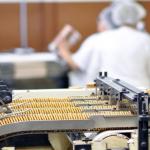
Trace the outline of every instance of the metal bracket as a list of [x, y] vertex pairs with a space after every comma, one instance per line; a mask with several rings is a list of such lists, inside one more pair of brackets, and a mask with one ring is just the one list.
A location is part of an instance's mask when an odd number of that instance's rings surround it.
[[11, 109], [6, 105], [12, 102], [12, 94], [11, 89], [10, 91], [7, 85], [4, 81], [0, 81], [0, 112], [7, 113], [11, 113], [12, 112]]

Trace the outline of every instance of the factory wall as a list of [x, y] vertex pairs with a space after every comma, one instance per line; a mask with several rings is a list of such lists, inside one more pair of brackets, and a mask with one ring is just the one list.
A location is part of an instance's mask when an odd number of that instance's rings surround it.
[[[96, 32], [96, 17], [100, 10], [104, 8], [104, 7], [108, 5], [108, 3], [93, 3], [89, 2], [91, 3], [32, 3], [28, 4], [28, 38], [29, 46], [34, 48], [38, 51], [46, 51], [48, 43], [53, 39], [58, 32], [64, 25], [68, 23], [74, 26], [83, 36], [82, 40], [89, 35], [94, 32]], [[19, 4], [15, 3], [16, 4], [0, 4], [0, 51], [7, 51], [16, 47], [20, 47], [20, 43], [19, 14]], [[142, 3], [148, 11], [148, 15], [146, 19], [146, 23], [147, 31], [149, 31], [150, 33], [150, 2], [142, 2]], [[80, 43], [79, 43], [77, 47], [74, 48], [74, 50], [78, 47]]]

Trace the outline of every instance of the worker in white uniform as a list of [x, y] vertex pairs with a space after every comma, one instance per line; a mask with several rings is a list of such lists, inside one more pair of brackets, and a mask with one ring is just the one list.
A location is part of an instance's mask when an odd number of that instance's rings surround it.
[[[68, 43], [66, 39], [61, 43], [60, 42], [59, 49], [59, 54], [68, 64], [72, 71], [69, 73], [70, 85], [85, 85], [85, 79], [81, 81], [80, 82], [80, 78], [82, 78], [82, 76], [85, 76], [86, 72], [81, 69], [79, 64], [78, 68], [75, 64], [75, 60], [73, 62], [73, 58], [76, 59], [75, 57], [79, 55], [82, 55], [78, 57], [80, 62], [80, 58], [85, 57], [83, 58], [87, 60], [90, 58], [88, 57], [87, 56], [89, 51], [95, 41], [97, 34], [98, 34], [107, 30], [109, 30], [115, 28], [116, 28], [116, 26], [112, 21], [110, 16], [111, 10], [111, 6], [107, 8], [106, 8], [98, 14], [97, 21], [96, 19], [97, 29], [97, 33], [95, 33], [88, 37], [83, 43], [80, 48], [75, 54], [71, 56], [70, 53], [70, 45], [68, 45]], [[83, 52], [83, 56], [82, 54]], [[75, 68], [74, 66], [75, 65]], [[89, 69], [90, 71], [90, 68]]]
[[109, 30], [104, 32], [100, 34], [94, 35], [96, 37], [89, 37], [82, 45], [78, 52], [71, 56], [68, 52], [64, 44], [60, 45], [60, 54], [66, 61], [70, 67], [73, 71], [73, 75], [71, 76], [71, 80], [73, 85], [83, 85], [89, 82], [94, 80], [98, 74], [99, 71], [108, 71], [110, 76], [115, 78], [119, 78], [138, 87], [150, 88], [150, 84], [150, 37], [145, 33], [140, 32], [136, 30], [136, 24], [142, 19], [146, 16], [146, 12], [144, 8], [139, 4], [135, 2], [127, 2], [123, 1], [115, 4], [111, 12], [111, 17], [115, 25], [119, 27], [119, 28], [113, 30]]

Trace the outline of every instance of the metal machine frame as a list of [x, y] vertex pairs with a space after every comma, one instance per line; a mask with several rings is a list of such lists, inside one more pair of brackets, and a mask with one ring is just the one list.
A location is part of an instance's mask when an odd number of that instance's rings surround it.
[[[103, 128], [107, 127], [108, 128], [120, 126], [125, 127], [135, 127], [135, 124], [138, 128], [138, 150], [148, 150], [148, 133], [149, 125], [148, 127], [149, 117], [149, 106], [150, 96], [142, 91], [118, 79], [114, 79], [107, 76], [107, 72], [104, 73], [104, 75], [100, 71], [99, 75], [95, 81], [96, 83], [96, 90], [95, 94], [100, 95], [102, 99], [106, 94], [110, 101], [116, 100], [119, 108], [119, 102], [123, 100], [123, 99], [127, 99], [131, 101], [132, 102], [137, 103], [137, 116], [127, 117], [126, 120], [125, 120], [118, 116], [117, 118], [113, 117], [94, 116], [84, 121], [78, 120], [74, 121], [70, 120], [66, 121], [44, 121], [39, 124], [43, 124], [41, 129], [38, 125], [38, 121], [24, 122], [20, 123], [16, 123], [12, 125], [3, 126], [1, 127], [2, 131], [0, 134], [1, 136], [7, 133], [11, 135], [12, 131], [18, 133], [16, 132], [37, 131], [46, 131], [48, 132], [52, 130], [53, 131], [59, 131], [75, 129], [77, 130], [80, 129], [85, 129]], [[11, 111], [7, 105], [7, 104], [12, 102], [12, 93], [4, 82], [0, 82], [0, 108], [6, 108], [4, 109], [0, 109], [0, 112], [10, 113], [11, 116]], [[71, 89], [67, 89], [69, 90], [57, 90], [57, 92], [55, 90], [51, 90], [51, 92], [48, 91], [49, 95], [54, 96], [52, 95], [57, 95], [56, 93], [61, 93], [61, 94], [66, 96], [68, 92], [75, 91]], [[34, 96], [38, 91], [27, 91], [22, 95], [25, 96], [30, 95]], [[77, 90], [80, 94], [85, 92], [80, 89], [81, 90]], [[46, 95], [44, 91], [40, 93], [44, 95]], [[127, 121], [127, 124], [124, 122]], [[88, 92], [91, 93], [91, 91]], [[18, 128], [15, 127], [18, 126]]]
[[0, 112], [11, 113], [11, 111], [9, 107], [7, 107], [7, 103], [8, 104], [12, 102], [12, 93], [10, 89], [9, 89], [7, 85], [4, 81], [0, 81]]
[[149, 106], [150, 96], [142, 91], [118, 79], [114, 79], [110, 78], [107, 76], [107, 72], [104, 72], [104, 76], [102, 72], [101, 73], [100, 71], [99, 76], [96, 80], [96, 86], [97, 90], [95, 91], [100, 91], [103, 96], [105, 94], [111, 96], [115, 96], [116, 100], [119, 101], [120, 101], [125, 98], [132, 101], [137, 103], [137, 107], [138, 109], [137, 113], [138, 117], [138, 149], [141, 150], [148, 150], [148, 122], [150, 118], [149, 114]]

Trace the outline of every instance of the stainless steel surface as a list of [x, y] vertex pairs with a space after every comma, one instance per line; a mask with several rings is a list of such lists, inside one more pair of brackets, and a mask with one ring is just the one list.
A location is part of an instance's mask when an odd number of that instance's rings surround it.
[[23, 48], [27, 48], [28, 46], [28, 25], [27, 18], [28, 20], [27, 15], [27, 7], [26, 0], [21, 0], [20, 3], [20, 19], [19, 17], [20, 21], [20, 38], [21, 44], [19, 45]]

